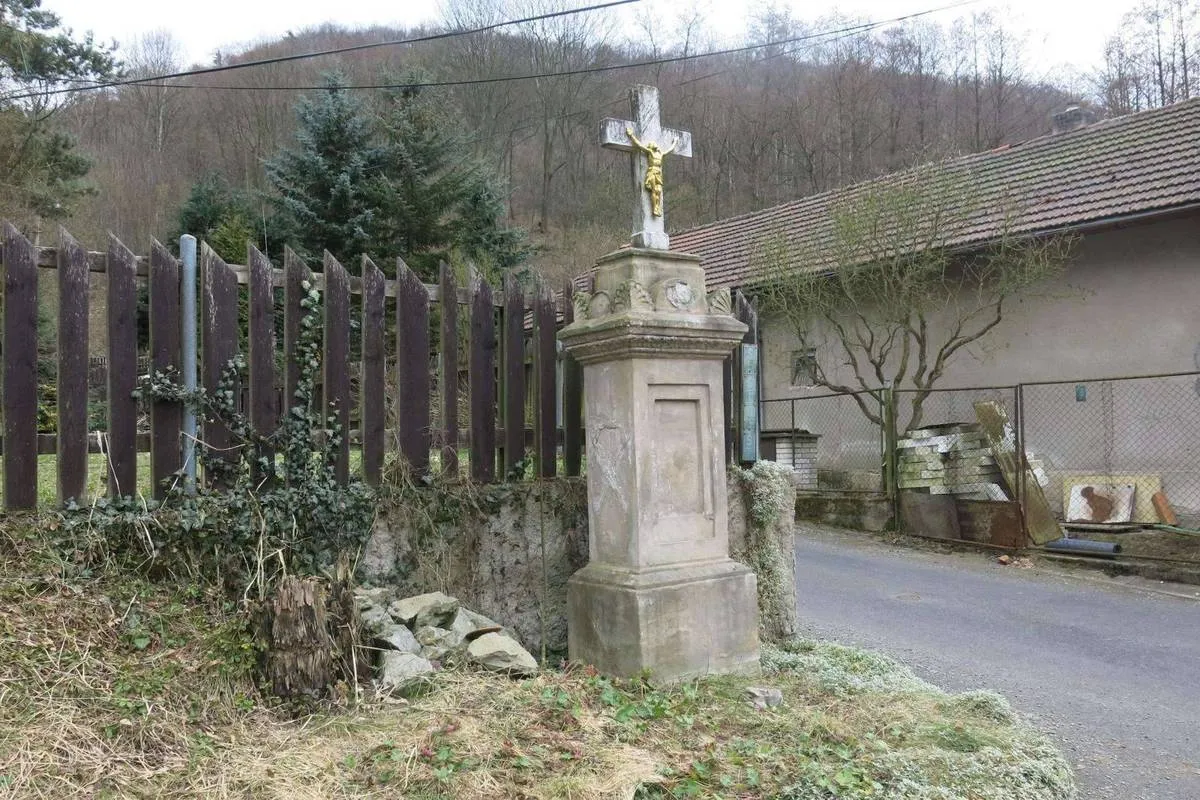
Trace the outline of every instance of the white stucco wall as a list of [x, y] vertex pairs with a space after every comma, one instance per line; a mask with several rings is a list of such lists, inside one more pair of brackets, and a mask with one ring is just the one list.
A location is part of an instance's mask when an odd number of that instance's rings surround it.
[[[1076, 472], [1161, 474], [1170, 499], [1180, 508], [1200, 513], [1200, 383], [1194, 377], [1103, 383], [1088, 379], [1200, 370], [1200, 215], [1086, 235], [1080, 242], [1074, 261], [1062, 277], [1035, 296], [1011, 305], [1002, 323], [983, 340], [955, 356], [939, 384], [942, 388], [996, 386], [1042, 381], [1069, 381], [1065, 385], [1032, 387], [1025, 389], [1026, 441], [1029, 450], [1046, 461], [1054, 483], [1047, 492], [1056, 505], [1061, 495], [1061, 475]], [[822, 435], [820, 466], [862, 469], [874, 464], [877, 438], [874, 430], [846, 399], [827, 399], [797, 403], [797, 426]], [[767, 319], [763, 328], [764, 400], [775, 400], [825, 392], [790, 386], [792, 356], [798, 347], [794, 333], [778, 320]], [[973, 420], [972, 401], [979, 399], [1001, 400], [1012, 412], [1012, 391], [939, 393], [928, 400], [922, 425]], [[790, 426], [790, 404], [767, 404], [763, 428]], [[1076, 401], [1076, 384], [1085, 386], [1086, 400]], [[831, 350], [821, 352], [829, 369]]]

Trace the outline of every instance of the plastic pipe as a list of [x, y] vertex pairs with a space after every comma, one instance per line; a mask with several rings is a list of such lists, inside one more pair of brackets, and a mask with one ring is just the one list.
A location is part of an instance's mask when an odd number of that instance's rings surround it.
[[1046, 543], [1043, 548], [1051, 551], [1076, 553], [1104, 557], [1112, 557], [1121, 552], [1121, 545], [1116, 543], [1081, 539], [1060, 538]]

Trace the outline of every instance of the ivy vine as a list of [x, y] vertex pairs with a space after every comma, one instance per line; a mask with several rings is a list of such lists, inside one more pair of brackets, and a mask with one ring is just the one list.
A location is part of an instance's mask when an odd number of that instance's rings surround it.
[[176, 370], [156, 371], [143, 379], [135, 393], [141, 400], [178, 402], [194, 410], [199, 420], [224, 423], [230, 432], [230, 446], [219, 451], [201, 441], [195, 449], [209, 486], [185, 492], [181, 473], [170, 477], [165, 497], [159, 502], [136, 498], [102, 499], [87, 507], [68, 506], [62, 513], [62, 530], [74, 547], [90, 555], [131, 556], [153, 564], [221, 578], [247, 595], [264, 596], [276, 579], [287, 574], [315, 574], [332, 568], [341, 553], [355, 554], [369, 538], [375, 507], [370, 489], [358, 480], [340, 485], [333, 469], [343, 432], [335, 414], [325, 416], [315, 395], [316, 379], [322, 363], [320, 293], [305, 281], [296, 357], [300, 375], [290, 405], [271, 434], [261, 434], [237, 408], [238, 390], [247, 366], [240, 354], [224, 365], [219, 383], [212, 391], [184, 388]]

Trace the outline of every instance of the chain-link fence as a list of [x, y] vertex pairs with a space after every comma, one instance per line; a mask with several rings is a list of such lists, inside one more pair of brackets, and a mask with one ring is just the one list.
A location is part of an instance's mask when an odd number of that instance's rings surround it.
[[761, 406], [763, 457], [792, 465], [797, 473], [798, 488], [824, 491], [883, 492], [883, 424], [885, 410], [882, 392], [865, 391], [848, 394], [828, 394], [792, 399], [765, 401]]
[[[1081, 519], [1097, 511], [1091, 507], [1098, 502], [1116, 521], [1159, 523], [1172, 511], [1183, 525], [1193, 528], [1200, 524], [1200, 374], [1032, 384], [1022, 386], [1022, 437], [1029, 457], [1044, 466], [1047, 502], [1064, 519]], [[1121, 507], [1129, 497], [1129, 508], [1106, 508], [1110, 501]], [[1103, 496], [1100, 501], [1090, 499], [1098, 492]]]
[[[1011, 386], [863, 392], [766, 401], [761, 408], [764, 457], [795, 465], [798, 486], [816, 490], [948, 493], [976, 499], [1027, 501], [1021, 496], [1032, 484], [1012, 487], [1015, 477], [1004, 474], [976, 417], [975, 403], [988, 400], [1002, 409], [1010, 425], [1004, 434], [1009, 454], [1024, 454], [1029, 471], [1058, 519], [1068, 522], [1123, 522], [1200, 528], [1200, 372], [1170, 375], [1028, 383]], [[888, 453], [887, 422], [893, 413], [895, 452]]]

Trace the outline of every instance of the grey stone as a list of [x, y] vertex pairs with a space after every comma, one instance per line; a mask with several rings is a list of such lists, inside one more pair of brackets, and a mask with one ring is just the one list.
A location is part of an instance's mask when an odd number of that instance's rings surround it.
[[531, 654], [512, 638], [498, 633], [488, 633], [472, 641], [467, 648], [467, 654], [470, 661], [488, 670], [520, 677], [528, 677], [538, 673], [538, 664]]
[[748, 703], [755, 708], [761, 710], [776, 707], [782, 704], [783, 698], [781, 690], [769, 687], [747, 687], [745, 694]]
[[426, 626], [416, 630], [415, 641], [419, 643], [421, 655], [432, 660], [442, 660], [452, 651], [461, 645], [463, 641], [463, 637], [458, 637], [452, 631], [430, 626]]
[[427, 626], [436, 627], [448, 627], [453, 621], [459, 609], [459, 601], [441, 592], [433, 592], [395, 601], [388, 608], [389, 613], [399, 621], [407, 625], [414, 630]]
[[485, 625], [477, 625], [471, 618], [471, 613], [466, 609], [460, 609], [449, 629], [450, 633], [454, 636], [457, 644], [464, 642], [469, 633]]
[[360, 619], [363, 629], [372, 636], [379, 637], [396, 625], [391, 615], [382, 606], [369, 606], [360, 610]]
[[393, 650], [404, 653], [417, 654], [421, 652], [421, 645], [411, 631], [404, 625], [392, 622], [390, 626], [376, 635], [376, 641]]
[[430, 661], [417, 655], [395, 651], [384, 651], [381, 656], [379, 670], [379, 677], [377, 683], [381, 691], [393, 691], [399, 689], [403, 689], [421, 677], [433, 672], [434, 668]]
[[472, 630], [483, 628], [496, 627], [503, 627], [493, 620], [477, 612], [467, 609], [462, 609], [463, 615], [473, 626]]
[[375, 587], [369, 588], [359, 587], [354, 590], [356, 605], [357, 609], [361, 612], [366, 610], [371, 607], [376, 606], [385, 608], [392, 599], [392, 591], [387, 587]]

